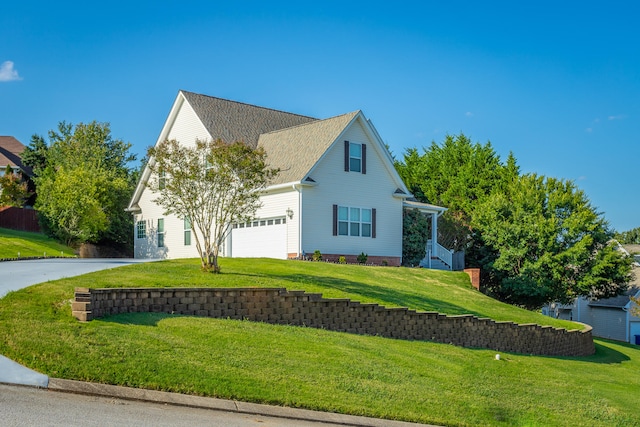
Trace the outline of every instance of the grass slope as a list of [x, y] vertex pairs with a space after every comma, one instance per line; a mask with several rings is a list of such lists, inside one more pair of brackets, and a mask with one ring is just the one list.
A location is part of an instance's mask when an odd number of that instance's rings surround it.
[[83, 324], [70, 317], [70, 302], [74, 287], [157, 286], [272, 286], [320, 292], [329, 297], [348, 297], [361, 301], [457, 314], [471, 312], [485, 317], [559, 325], [555, 320], [498, 303], [472, 290], [464, 274], [414, 269], [369, 267], [288, 261], [224, 259], [222, 275], [200, 274], [194, 261], [172, 261], [131, 266], [43, 284], [9, 294], [0, 301], [0, 353], [51, 376], [346, 413], [443, 425], [640, 425], [636, 399], [640, 392], [640, 354], [634, 346], [598, 340], [596, 355], [582, 358], [558, 358], [505, 354], [497, 362], [494, 351], [464, 348], [427, 342], [415, 342], [354, 335], [314, 329], [238, 321], [155, 314], [132, 314], [115, 316]]
[[50, 256], [74, 256], [73, 249], [58, 243], [54, 240], [40, 233], [28, 232], [12, 230], [4, 228], [0, 228], [0, 259], [7, 258], [19, 258]]

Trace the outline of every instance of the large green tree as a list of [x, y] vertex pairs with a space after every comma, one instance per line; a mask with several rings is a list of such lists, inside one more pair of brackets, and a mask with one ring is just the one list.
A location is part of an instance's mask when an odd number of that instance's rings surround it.
[[415, 148], [408, 149], [402, 162], [396, 162], [397, 169], [409, 188], [420, 201], [437, 204], [448, 208], [439, 227], [439, 241], [450, 248], [465, 249], [466, 266], [482, 267], [482, 289], [504, 301], [530, 308], [537, 308], [549, 301], [567, 302], [580, 295], [599, 297], [613, 296], [623, 291], [629, 278], [630, 258], [625, 258], [608, 243], [612, 235], [605, 220], [590, 204], [585, 194], [571, 182], [533, 175], [521, 175], [513, 153], [503, 163], [490, 144], [481, 145], [462, 135], [447, 136], [442, 144], [433, 143], [421, 153]]
[[221, 246], [230, 231], [230, 225], [235, 222], [245, 222], [251, 219], [261, 204], [259, 199], [261, 192], [279, 171], [266, 166], [266, 152], [261, 149], [254, 149], [241, 142], [225, 143], [221, 140], [213, 141], [205, 141], [197, 140], [193, 146], [184, 146], [173, 140], [160, 143], [148, 151], [148, 165], [154, 177], [148, 181], [148, 186], [158, 196], [154, 201], [163, 207], [166, 215], [170, 214], [189, 219], [200, 257], [202, 270], [220, 273], [218, 259]]
[[35, 206], [41, 217], [41, 221], [47, 233], [69, 244], [75, 244], [87, 242], [107, 244], [129, 252], [132, 245], [132, 220], [130, 215], [124, 211], [134, 184], [129, 164], [135, 160], [135, 156], [129, 153], [132, 144], [112, 138], [109, 123], [88, 122], [75, 125], [61, 121], [57, 130], [48, 131], [49, 143], [45, 143], [42, 137], [35, 135], [25, 151], [27, 164], [33, 167], [38, 196]]
[[533, 309], [552, 301], [568, 303], [578, 296], [587, 296], [604, 298], [616, 295], [625, 289], [629, 276], [631, 259], [622, 255], [610, 242], [611, 234], [605, 220], [591, 205], [585, 194], [571, 182], [534, 175], [524, 175], [515, 180], [503, 191], [497, 191], [482, 201], [474, 211], [473, 225], [481, 236], [484, 244], [495, 250], [496, 256], [487, 260], [484, 267], [493, 279], [487, 286], [488, 291], [505, 301]]
[[407, 186], [419, 201], [449, 208], [440, 219], [438, 224], [440, 232], [439, 242], [452, 249], [469, 251], [472, 247], [475, 238], [471, 223], [472, 214], [478, 202], [498, 188], [502, 188], [520, 172], [511, 154], [506, 165], [502, 163], [499, 157], [489, 142], [485, 144], [474, 143], [464, 134], [453, 136], [448, 134], [441, 145], [434, 142], [427, 148], [423, 148], [422, 152], [415, 148], [407, 148], [402, 161], [396, 161], [396, 168]]

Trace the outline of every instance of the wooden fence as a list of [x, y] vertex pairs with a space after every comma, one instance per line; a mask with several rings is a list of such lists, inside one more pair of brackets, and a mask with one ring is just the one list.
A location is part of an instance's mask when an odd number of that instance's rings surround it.
[[14, 230], [34, 232], [40, 232], [41, 230], [37, 218], [37, 212], [33, 209], [10, 207], [0, 207], [0, 227]]

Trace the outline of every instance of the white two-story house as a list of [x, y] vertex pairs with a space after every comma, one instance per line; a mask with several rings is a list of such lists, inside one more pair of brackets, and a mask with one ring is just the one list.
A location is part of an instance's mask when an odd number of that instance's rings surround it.
[[[368, 263], [400, 265], [402, 254], [402, 213], [404, 208], [419, 209], [432, 217], [432, 240], [437, 241], [437, 218], [446, 210], [440, 207], [408, 201], [410, 194], [394, 167], [392, 158], [370, 120], [358, 111], [322, 120], [184, 91], [180, 90], [156, 143], [173, 139], [183, 144], [194, 144], [197, 139], [221, 139], [227, 142], [242, 141], [254, 147], [264, 147], [270, 167], [280, 168], [280, 172], [261, 197], [262, 205], [251, 222], [229, 225], [231, 230], [223, 248], [223, 257], [242, 257], [301, 258], [319, 250], [325, 260], [337, 260], [341, 256], [352, 262], [363, 252], [368, 255]], [[197, 257], [190, 223], [185, 219], [165, 215], [162, 208], [153, 202], [155, 195], [146, 185], [152, 172], [147, 168], [143, 173], [128, 208], [133, 213], [135, 222], [135, 257], [172, 258]]]

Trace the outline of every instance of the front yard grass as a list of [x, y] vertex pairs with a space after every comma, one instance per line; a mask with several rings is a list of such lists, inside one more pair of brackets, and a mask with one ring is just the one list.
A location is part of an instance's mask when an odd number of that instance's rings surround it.
[[4, 228], [0, 228], [0, 259], [15, 258], [42, 257], [46, 256], [51, 257], [61, 256], [68, 257], [74, 256], [74, 250], [57, 242], [41, 233], [28, 232], [12, 230]]
[[270, 286], [319, 292], [323, 295], [452, 314], [473, 313], [484, 317], [559, 325], [556, 320], [499, 303], [472, 290], [465, 274], [413, 269], [370, 267], [289, 261], [223, 259], [221, 276], [201, 273], [195, 260], [161, 262], [130, 266], [47, 283], [10, 293], [0, 301], [0, 353], [49, 376], [304, 408], [444, 425], [562, 425], [581, 426], [640, 425], [636, 402], [640, 391], [640, 353], [634, 346], [597, 339], [595, 356], [579, 358], [541, 357], [501, 353], [501, 360], [495, 360], [495, 351], [463, 348], [428, 342], [413, 342], [295, 327], [229, 320], [145, 313], [118, 315], [82, 324], [71, 317], [70, 301], [75, 287], [211, 286], [216, 287]]

